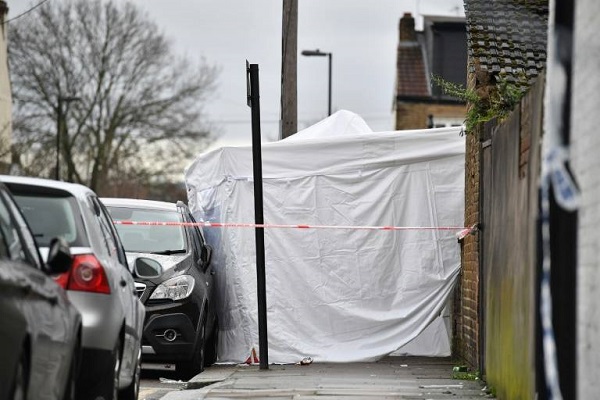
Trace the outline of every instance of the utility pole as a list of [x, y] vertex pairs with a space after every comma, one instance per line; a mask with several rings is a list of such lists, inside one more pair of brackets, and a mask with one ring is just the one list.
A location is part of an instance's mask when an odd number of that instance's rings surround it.
[[[61, 138], [64, 134], [65, 128], [66, 111], [67, 110], [63, 111], [63, 104], [66, 104], [68, 109], [68, 104], [75, 101], [79, 101], [81, 99], [79, 97], [69, 96], [57, 96], [57, 117], [56, 124], [57, 122], [56, 143], [56, 155], [55, 178], [56, 180], [60, 180], [60, 168]], [[63, 138], [64, 141], [68, 138]]]
[[298, 21], [298, 0], [283, 0], [282, 37], [282, 59], [281, 82], [281, 108], [280, 131], [280, 139], [288, 137], [297, 132], [297, 43]]

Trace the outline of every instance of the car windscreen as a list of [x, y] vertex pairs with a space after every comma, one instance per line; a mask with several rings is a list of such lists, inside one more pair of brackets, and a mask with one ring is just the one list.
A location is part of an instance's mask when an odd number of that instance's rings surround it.
[[46, 195], [42, 195], [38, 193], [31, 195], [12, 192], [15, 200], [26, 219], [39, 246], [44, 247], [48, 247], [52, 239], [58, 237], [62, 237], [73, 247], [85, 247], [89, 245], [85, 237], [83, 224], [78, 211], [77, 201], [73, 196]]
[[[115, 224], [125, 250], [129, 252], [139, 252], [165, 254], [185, 253], [187, 250], [184, 227], [178, 226], [127, 225], [126, 225]], [[112, 206], [106, 206], [114, 221], [158, 222], [182, 222], [181, 214], [176, 211], [154, 210], [140, 208], [136, 208]]]

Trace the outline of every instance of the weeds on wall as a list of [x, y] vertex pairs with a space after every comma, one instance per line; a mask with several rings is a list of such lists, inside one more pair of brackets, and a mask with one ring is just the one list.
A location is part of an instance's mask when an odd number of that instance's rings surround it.
[[[467, 114], [465, 120], [465, 130], [467, 134], [474, 132], [476, 126], [496, 118], [501, 121], [509, 115], [519, 102], [525, 91], [522, 84], [517, 84], [511, 83], [499, 77], [496, 85], [492, 85], [479, 92], [474, 89], [470, 89], [466, 88], [461, 85], [445, 80], [439, 76], [432, 75], [432, 83], [440, 87], [445, 94], [469, 103]], [[486, 95], [480, 95], [482, 91]]]

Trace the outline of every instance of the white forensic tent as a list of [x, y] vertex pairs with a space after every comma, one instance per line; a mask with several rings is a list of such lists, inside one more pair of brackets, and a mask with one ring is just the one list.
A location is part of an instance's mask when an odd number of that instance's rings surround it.
[[[434, 230], [303, 229], [265, 228], [265, 239], [269, 363], [295, 363], [308, 355], [318, 362], [341, 362], [374, 360], [393, 352], [428, 355], [450, 355], [448, 332], [440, 315], [452, 290], [460, 268], [459, 245], [454, 231]], [[359, 116], [347, 111], [341, 111], [288, 139], [262, 145], [264, 224], [291, 224], [349, 226], [458, 227], [463, 226], [465, 140], [460, 134], [460, 127], [409, 131], [373, 132]], [[254, 228], [204, 228], [207, 241], [214, 247], [213, 262], [217, 279], [219, 326], [219, 362], [244, 362], [254, 347], [258, 354], [258, 330], [255, 241]], [[201, 154], [186, 170], [185, 178], [190, 208], [198, 221], [227, 223], [254, 223], [252, 147], [228, 147]]]

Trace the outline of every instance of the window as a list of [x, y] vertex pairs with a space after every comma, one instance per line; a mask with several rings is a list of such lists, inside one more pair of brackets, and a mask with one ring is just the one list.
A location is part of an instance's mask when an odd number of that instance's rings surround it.
[[126, 256], [125, 251], [121, 242], [117, 231], [113, 223], [109, 213], [100, 201], [96, 198], [95, 200], [99, 205], [102, 214], [102, 218], [108, 225], [110, 232], [111, 239], [114, 243], [119, 261], [121, 265], [128, 267], [128, 264]]
[[22, 244], [26, 254], [25, 255], [37, 268], [42, 269], [42, 261], [37, 246], [36, 242], [28, 225], [15, 203], [6, 192], [2, 191], [2, 196], [10, 208], [16, 224], [19, 228], [23, 242]]
[[[126, 251], [133, 252], [149, 252], [153, 253], [170, 252], [180, 252], [185, 253], [187, 249], [184, 229], [180, 226], [155, 226], [117, 225], [116, 228]], [[143, 222], [181, 222], [181, 216], [176, 210], [170, 211], [128, 207], [108, 206], [109, 213], [114, 221], [120, 221], [125, 220]]]
[[77, 207], [77, 200], [71, 196], [57, 196], [32, 192], [27, 194], [23, 191], [13, 191], [15, 200], [24, 216], [26, 218], [39, 246], [47, 247], [53, 238], [61, 237], [67, 241], [70, 246], [86, 246], [85, 235], [81, 234], [84, 229], [80, 218], [75, 218], [78, 214]]
[[94, 213], [98, 219], [98, 222], [108, 251], [111, 256], [117, 253], [118, 247], [114, 237], [112, 235], [111, 230], [112, 222], [108, 216], [104, 213], [101, 205], [98, 199], [90, 196], [89, 200], [92, 204]]
[[438, 117], [433, 115], [430, 122], [432, 125], [432, 127], [437, 128], [449, 127], [462, 126], [464, 122], [464, 117], [446, 117], [442, 116]]

